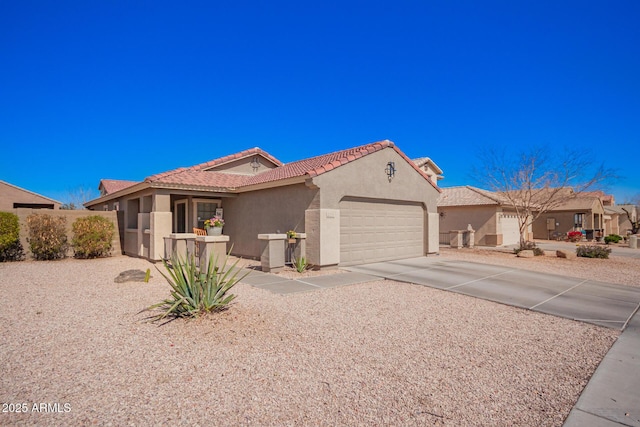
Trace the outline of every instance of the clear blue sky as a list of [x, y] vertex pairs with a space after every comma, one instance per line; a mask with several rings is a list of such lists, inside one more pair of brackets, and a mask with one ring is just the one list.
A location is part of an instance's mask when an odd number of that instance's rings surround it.
[[624, 178], [610, 189], [618, 202], [640, 193], [640, 166], [637, 159], [640, 137], [640, 1], [598, 1], [287, 1], [175, 2], [153, 1], [19, 1], [0, 1], [0, 179], [59, 200], [78, 187], [96, 188], [101, 178], [136, 180], [180, 166], [188, 166], [258, 145], [285, 162], [385, 139], [393, 140], [409, 157], [429, 156], [445, 171], [442, 186], [473, 184], [466, 171], [482, 147], [512, 144], [586, 148], [608, 167], [615, 167]]

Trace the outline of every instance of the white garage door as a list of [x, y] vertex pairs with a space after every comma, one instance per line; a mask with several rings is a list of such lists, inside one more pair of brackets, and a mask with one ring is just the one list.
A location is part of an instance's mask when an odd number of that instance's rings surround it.
[[422, 256], [424, 255], [424, 210], [421, 204], [407, 202], [383, 200], [377, 201], [358, 199], [343, 199], [340, 203], [340, 265], [348, 265]]
[[503, 245], [508, 245], [519, 244], [520, 235], [519, 234], [519, 226], [517, 216], [514, 214], [506, 214], [502, 213], [500, 218], [501, 222], [502, 231], [503, 237]]

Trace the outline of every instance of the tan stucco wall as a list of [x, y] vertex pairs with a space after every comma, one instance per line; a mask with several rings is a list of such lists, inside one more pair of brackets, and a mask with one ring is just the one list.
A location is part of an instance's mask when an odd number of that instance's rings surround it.
[[[20, 239], [26, 255], [28, 259], [32, 256], [27, 239], [28, 235], [27, 217], [32, 214], [45, 214], [53, 216], [66, 218], [66, 227], [68, 242], [71, 243], [73, 237], [72, 226], [74, 221], [79, 218], [97, 215], [107, 218], [114, 224], [115, 228], [114, 238], [112, 244], [111, 256], [122, 255], [121, 242], [121, 229], [119, 226], [118, 213], [114, 211], [109, 212], [82, 210], [51, 210], [20, 208], [6, 211], [14, 213], [19, 217], [20, 231]], [[74, 251], [70, 248], [67, 253], [67, 256], [72, 257]]]
[[[553, 218], [556, 224], [555, 229], [551, 234], [562, 235], [574, 230], [574, 214], [579, 212], [556, 211], [558, 212], [548, 212], [540, 216], [533, 224], [533, 235], [534, 239], [549, 239], [549, 233], [547, 229], [547, 219]], [[585, 214], [585, 223], [583, 228], [587, 229], [590, 228], [590, 220], [591, 216], [589, 212], [581, 212]]]
[[54, 209], [60, 209], [60, 203], [39, 195], [7, 184], [3, 182], [0, 182], [0, 211], [12, 211], [14, 208], [14, 203], [50, 204], [52, 204]]
[[[392, 148], [385, 148], [316, 177], [311, 182], [320, 188], [320, 211], [313, 217], [318, 219], [314, 225], [319, 230], [307, 229], [307, 251], [310, 255], [310, 262], [318, 262], [322, 265], [330, 265], [339, 260], [340, 248], [340, 236], [339, 215], [340, 201], [347, 196], [371, 199], [396, 200], [409, 201], [421, 203], [425, 209], [425, 253], [436, 253], [440, 248], [436, 245], [431, 247], [431, 242], [438, 242], [434, 239], [427, 238], [433, 233], [438, 236], [438, 222], [428, 220], [428, 213], [436, 213], [439, 193], [429, 182]], [[389, 160], [395, 162], [396, 174], [390, 182], [384, 170]], [[322, 254], [323, 259], [315, 260], [311, 258], [314, 253]]]
[[257, 234], [284, 233], [291, 229], [301, 232], [305, 232], [305, 210], [311, 206], [314, 199], [318, 194], [318, 190], [309, 188], [304, 184], [297, 184], [287, 186], [242, 193], [235, 198], [223, 199], [221, 204], [224, 211], [225, 226], [223, 232], [230, 237], [229, 245], [234, 255], [256, 258], [260, 257], [261, 249]]
[[450, 207], [442, 207], [438, 208], [440, 215], [440, 232], [446, 232], [456, 230], [466, 230], [470, 223], [475, 232], [475, 245], [482, 246], [496, 246], [502, 243], [502, 239], [497, 237], [497, 215], [500, 207], [491, 205], [493, 206], [472, 206]]

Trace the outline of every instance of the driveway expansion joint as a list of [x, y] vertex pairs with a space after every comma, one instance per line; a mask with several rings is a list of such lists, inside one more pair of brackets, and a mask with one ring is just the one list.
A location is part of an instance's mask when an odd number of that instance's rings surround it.
[[551, 297], [546, 300], [539, 303], [529, 308], [531, 310], [556, 298], [557, 297], [562, 295], [570, 291], [587, 282], [588, 280], [587, 281], [586, 279], [581, 282]]

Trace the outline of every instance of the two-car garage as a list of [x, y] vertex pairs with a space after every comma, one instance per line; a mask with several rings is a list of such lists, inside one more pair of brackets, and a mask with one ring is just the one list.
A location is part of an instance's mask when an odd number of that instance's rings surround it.
[[345, 197], [340, 202], [340, 265], [349, 265], [421, 256], [425, 255], [425, 209], [421, 203], [392, 200], [382, 200]]

